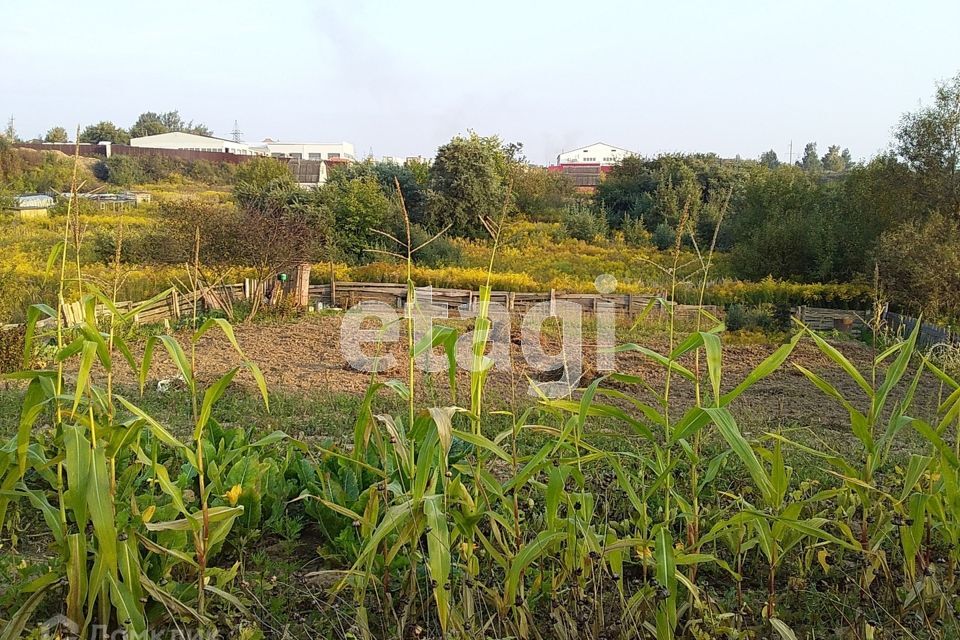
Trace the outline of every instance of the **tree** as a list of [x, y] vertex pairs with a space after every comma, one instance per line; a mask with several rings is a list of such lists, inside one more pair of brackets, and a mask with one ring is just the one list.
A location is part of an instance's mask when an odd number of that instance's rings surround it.
[[498, 136], [482, 137], [471, 131], [467, 137], [458, 136], [439, 148], [436, 158], [431, 168], [430, 185], [434, 195], [429, 204], [429, 212], [426, 226], [432, 230], [437, 231], [451, 225], [451, 234], [472, 237], [482, 236], [484, 232], [480, 217], [497, 217], [507, 203], [507, 179], [510, 161]]
[[898, 304], [914, 315], [924, 314], [935, 319], [955, 319], [960, 316], [960, 254], [956, 249], [960, 244], [960, 226], [954, 218], [935, 213], [922, 220], [910, 221], [887, 233], [882, 238], [878, 261], [882, 286], [893, 302]]
[[[824, 170], [832, 172], [841, 172], [847, 169], [847, 161], [841, 153], [840, 145], [830, 145], [826, 154], [822, 157], [821, 162]], [[847, 158], [849, 158], [849, 151], [845, 150]]]
[[759, 161], [761, 165], [762, 165], [769, 169], [775, 169], [781, 164], [775, 151], [772, 149], [761, 154]]
[[246, 184], [256, 190], [263, 190], [271, 183], [277, 180], [293, 183], [293, 174], [290, 169], [288, 163], [283, 160], [269, 157], [256, 157], [245, 161], [238, 166], [235, 175], [237, 185]]
[[6, 127], [3, 132], [1, 137], [5, 138], [8, 142], [19, 142], [19, 138], [16, 131], [14, 124], [14, 119], [12, 115], [8, 120]]
[[835, 184], [824, 183], [815, 176], [796, 167], [784, 166], [755, 176], [735, 199], [736, 214], [730, 220], [732, 240], [731, 264], [736, 275], [741, 278], [755, 280], [768, 276], [805, 282], [829, 281], [837, 279], [837, 245], [842, 244], [843, 222], [841, 193]]
[[805, 147], [804, 154], [799, 164], [806, 171], [818, 171], [822, 169], [822, 164], [817, 152], [817, 146], [816, 142], [808, 142]]
[[131, 137], [141, 137], [165, 133], [171, 130], [162, 122], [159, 114], [152, 112], [147, 112], [140, 115], [130, 130]]
[[931, 211], [939, 210], [960, 218], [960, 72], [949, 81], [938, 84], [932, 104], [902, 117], [895, 135], [895, 148], [897, 153], [918, 176], [920, 189]]
[[428, 198], [427, 190], [419, 181], [416, 175], [409, 166], [388, 162], [378, 162], [368, 160], [337, 167], [332, 170], [327, 182], [328, 186], [345, 183], [362, 178], [371, 178], [377, 182], [384, 196], [391, 201], [397, 199], [397, 184], [399, 184], [406, 209], [411, 221], [416, 224], [426, 224], [428, 214], [427, 208]]
[[416, 181], [420, 186], [425, 188], [428, 186], [429, 182], [431, 163], [425, 160], [413, 159], [409, 159], [405, 161], [404, 166], [410, 170]]
[[595, 213], [589, 208], [570, 207], [563, 213], [562, 220], [563, 226], [568, 236], [574, 239], [586, 242], [593, 242], [605, 236], [608, 230], [606, 218], [599, 214]]
[[[653, 159], [627, 158], [617, 165], [597, 187], [595, 200], [606, 212], [611, 228], [621, 229], [626, 220], [642, 220], [648, 231], [653, 232], [661, 222], [676, 225], [685, 206], [691, 219], [696, 226], [699, 238], [709, 243], [721, 211], [730, 194], [736, 195], [760, 168], [759, 162], [751, 161], [730, 161], [713, 154], [666, 154]], [[717, 247], [727, 248], [722, 228]]]
[[140, 137], [171, 132], [182, 132], [208, 136], [213, 134], [205, 125], [184, 121], [176, 109], [165, 113], [145, 112], [140, 115], [130, 130], [131, 137]]
[[384, 194], [378, 181], [373, 177], [361, 177], [351, 180], [331, 182], [320, 190], [321, 199], [331, 217], [336, 233], [332, 244], [340, 255], [350, 261], [360, 261], [366, 254], [366, 249], [370, 248], [378, 241], [374, 230], [382, 229], [391, 208], [391, 202]]
[[844, 164], [844, 167], [848, 169], [853, 166], [853, 161], [850, 152], [848, 148], [844, 148], [841, 154], [841, 158]]
[[544, 168], [523, 164], [517, 164], [512, 174], [511, 181], [515, 202], [518, 209], [524, 213], [536, 215], [560, 210], [573, 198], [576, 192], [574, 184], [570, 177], [558, 172], [551, 172]]
[[95, 175], [101, 180], [120, 186], [129, 187], [146, 181], [146, 176], [138, 159], [134, 156], [114, 155], [97, 163], [94, 168]]
[[65, 128], [57, 126], [48, 130], [48, 131], [44, 137], [43, 141], [49, 143], [64, 143], [68, 142], [68, 134]]
[[[238, 183], [233, 192], [240, 210], [239, 224], [233, 229], [234, 241], [241, 265], [250, 267], [261, 282], [272, 283], [278, 273], [289, 272], [303, 264], [316, 261], [329, 252], [337, 227], [318, 190], [301, 189], [293, 180], [291, 176], [284, 176], [260, 185], [247, 181]], [[259, 305], [259, 298], [255, 298], [250, 318], [255, 314]]]
[[129, 144], [130, 136], [128, 132], [108, 121], [102, 121], [94, 125], [89, 125], [81, 132], [79, 140], [80, 142], [96, 144], [100, 142], [110, 142], [114, 144]]

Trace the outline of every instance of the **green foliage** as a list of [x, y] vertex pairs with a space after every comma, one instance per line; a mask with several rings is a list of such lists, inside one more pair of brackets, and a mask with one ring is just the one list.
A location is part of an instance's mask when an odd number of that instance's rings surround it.
[[944, 214], [955, 215], [960, 209], [960, 143], [960, 73], [953, 78], [940, 84], [936, 88], [933, 103], [903, 116], [895, 133], [896, 152], [916, 174], [919, 192], [924, 199], [929, 211], [938, 211]]
[[416, 181], [421, 187], [426, 188], [429, 184], [431, 163], [425, 160], [413, 159], [405, 161], [404, 165], [413, 175]]
[[349, 260], [356, 261], [364, 257], [365, 250], [375, 243], [376, 238], [373, 229], [382, 229], [391, 209], [391, 203], [381, 189], [380, 183], [371, 176], [349, 180], [338, 180], [324, 186], [320, 192], [322, 200], [333, 219], [336, 231], [334, 241], [340, 254]]
[[454, 236], [479, 237], [485, 232], [480, 220], [483, 216], [496, 218], [507, 205], [509, 166], [509, 160], [499, 137], [482, 137], [471, 131], [467, 137], [458, 136], [439, 148], [430, 172], [430, 187], [432, 191], [432, 198], [428, 206], [428, 217], [425, 225], [429, 230], [438, 231], [449, 225]]
[[848, 149], [841, 150], [839, 145], [830, 145], [827, 153], [820, 159], [824, 170], [830, 172], [840, 172], [845, 170], [849, 167], [850, 159], [850, 154]]
[[[205, 604], [207, 595], [219, 597], [238, 569], [213, 568], [213, 562], [239, 516], [248, 514], [237, 503], [244, 489], [240, 482], [224, 501], [207, 490], [209, 472], [215, 488], [218, 470], [232, 470], [229, 460], [215, 456], [204, 466], [206, 440], [215, 405], [237, 370], [233, 369], [204, 391], [194, 382], [194, 372], [178, 342], [166, 335], [158, 339], [174, 359], [191, 394], [195, 424], [193, 449], [176, 438], [171, 432], [130, 401], [113, 393], [114, 368], [121, 360], [144, 375], [149, 369], [155, 339], [148, 340], [141, 363], [134, 360], [127, 344], [114, 332], [118, 326], [131, 321], [139, 308], [121, 314], [110, 300], [96, 292], [83, 298], [84, 322], [66, 334], [56, 333], [56, 370], [30, 370], [17, 375], [28, 382], [18, 434], [0, 450], [0, 481], [5, 490], [0, 500], [0, 530], [11, 502], [27, 501], [40, 512], [57, 547], [54, 567], [35, 591], [39, 597], [50, 585], [59, 584], [65, 597], [65, 615], [86, 633], [93, 623], [141, 637], [147, 631], [151, 604], [180, 611], [201, 626], [211, 626]], [[59, 313], [43, 306], [32, 308], [25, 336], [24, 367], [28, 366], [40, 319]], [[4, 637], [16, 637], [38, 603], [30, 597], [4, 628]], [[113, 311], [107, 335], [101, 333], [94, 311], [99, 302]], [[33, 436], [33, 427], [41, 418], [50, 420], [55, 430], [50, 440]], [[76, 378], [67, 386], [62, 360], [80, 354]], [[106, 376], [105, 383], [90, 377], [94, 363]], [[243, 445], [231, 448], [232, 460], [248, 454]], [[201, 326], [192, 338], [193, 343], [214, 324]], [[236, 345], [230, 325], [220, 324], [227, 337]], [[262, 381], [258, 368], [247, 364], [255, 379]], [[52, 473], [50, 460], [58, 460], [57, 474]]]
[[343, 185], [357, 179], [372, 178], [378, 183], [383, 194], [389, 201], [397, 200], [397, 184], [399, 186], [408, 215], [413, 223], [421, 225], [427, 220], [428, 191], [411, 168], [407, 164], [401, 165], [390, 162], [375, 162], [370, 160], [346, 165], [332, 169], [327, 186], [339, 188]]
[[622, 230], [625, 242], [632, 247], [649, 247], [652, 243], [652, 235], [647, 229], [642, 219], [635, 219], [627, 217], [622, 226]]
[[676, 231], [671, 225], [666, 222], [661, 222], [654, 230], [651, 236], [651, 241], [658, 250], [664, 251], [674, 246], [676, 242]]
[[239, 165], [236, 170], [235, 177], [237, 185], [247, 185], [256, 189], [262, 189], [275, 180], [292, 183], [293, 176], [287, 163], [268, 157], [255, 157]]
[[177, 110], [163, 113], [148, 112], [142, 113], [131, 127], [129, 132], [131, 137], [140, 137], [171, 132], [183, 132], [197, 135], [212, 136], [212, 132], [203, 124], [195, 124], [191, 121], [187, 122], [183, 121]]
[[814, 172], [819, 171], [824, 167], [821, 160], [817, 153], [817, 142], [808, 142], [805, 146], [804, 153], [798, 165], [805, 171]]
[[960, 224], [956, 219], [938, 214], [933, 214], [923, 220], [910, 221], [889, 231], [882, 237], [877, 258], [885, 293], [902, 304], [908, 310], [916, 315], [926, 314], [935, 318], [948, 319], [960, 317], [960, 255], [956, 249], [960, 244]]
[[587, 207], [569, 207], [564, 211], [562, 219], [563, 227], [568, 237], [585, 242], [593, 242], [607, 234], [608, 229], [605, 217], [595, 213]]
[[129, 144], [130, 140], [130, 134], [125, 130], [108, 121], [102, 121], [96, 124], [89, 125], [80, 133], [79, 142], [86, 143], [97, 144], [100, 142], [110, 142], [116, 144]]
[[728, 331], [743, 330], [769, 332], [791, 332], [791, 310], [789, 304], [780, 303], [776, 304], [766, 304], [754, 305], [732, 304], [726, 307], [726, 312], [724, 318], [724, 323]]
[[[731, 193], [739, 193], [760, 171], [757, 162], [726, 161], [713, 154], [693, 154], [689, 155], [666, 155], [653, 159], [629, 157], [616, 166], [598, 186], [595, 199], [606, 213], [612, 229], [621, 229], [627, 221], [642, 220], [648, 231], [654, 232], [661, 222], [676, 227], [684, 211], [696, 230], [697, 239], [703, 248], [709, 247], [722, 211], [726, 206]], [[718, 238], [718, 249], [728, 249], [730, 242], [725, 227], [721, 225], [721, 234]]]
[[433, 235], [418, 225], [412, 225], [411, 230], [411, 243], [416, 247], [423, 246], [421, 250], [416, 253], [415, 258], [416, 264], [431, 267], [455, 266], [462, 263], [463, 255], [460, 245], [443, 235], [431, 241]]
[[[16, 432], [0, 450], [0, 519], [27, 513], [50, 540], [51, 566], [20, 589], [3, 633], [14, 638], [35, 619], [44, 600], [87, 628], [98, 623], [136, 635], [184, 623], [210, 628], [220, 616], [213, 598], [249, 621], [255, 575], [246, 549], [265, 529], [291, 539], [308, 526], [324, 562], [322, 574], [335, 576], [330, 594], [358, 637], [394, 637], [413, 625], [452, 637], [482, 629], [490, 637], [607, 637], [614, 628], [624, 637], [745, 637], [749, 634], [806, 637], [829, 625], [843, 634], [864, 636], [893, 620], [914, 631], [951, 628], [960, 548], [960, 464], [955, 448], [960, 384], [918, 356], [915, 333], [876, 356], [864, 372], [821, 336], [804, 330], [748, 367], [726, 361], [721, 326], [705, 315], [687, 335], [674, 328], [658, 349], [631, 342], [617, 349], [643, 360], [651, 376], [606, 373], [557, 398], [542, 397], [535, 407], [492, 412], [484, 403], [491, 289], [482, 284], [469, 347], [475, 365], [461, 389], [419, 388], [421, 378], [373, 379], [354, 414], [352, 437], [305, 445], [276, 432], [255, 433], [259, 416], [245, 413], [237, 425], [223, 416], [231, 385], [242, 370], [266, 405], [265, 381], [247, 358], [229, 324], [212, 318], [175, 337], [155, 334], [134, 350], [120, 336], [137, 309], [97, 320], [94, 305], [113, 302], [95, 291], [81, 300], [87, 315], [81, 325], [56, 334], [53, 366], [16, 375], [26, 388]], [[782, 433], [743, 428], [733, 414], [741, 396], [787, 365], [800, 344], [820, 351], [817, 371], [796, 367], [797, 373], [846, 412], [856, 451], [833, 451], [833, 440], [811, 449]], [[169, 399], [180, 417], [167, 423], [112, 387], [112, 377], [129, 364], [142, 390], [160, 354], [179, 375], [185, 391]], [[221, 332], [237, 363], [210, 376], [190, 354], [211, 330]], [[430, 348], [452, 357], [458, 332], [445, 326], [416, 339], [406, 318], [408, 364]], [[925, 370], [938, 378], [947, 392], [939, 407], [922, 408], [928, 419], [915, 418], [914, 394]], [[272, 202], [300, 212], [305, 202], [268, 188], [265, 194], [243, 194], [243, 207], [260, 208]], [[812, 614], [800, 605], [816, 595], [792, 587], [798, 580], [815, 581], [835, 608]], [[59, 312], [35, 306], [23, 342], [26, 357], [41, 338], [36, 321]], [[807, 479], [795, 465], [805, 458], [834, 472]], [[374, 179], [358, 178], [344, 183], [384, 197]], [[403, 601], [402, 622], [389, 604]]]
[[775, 151], [771, 149], [761, 154], [759, 161], [761, 165], [768, 169], [775, 169], [781, 164]]
[[575, 197], [575, 187], [570, 177], [558, 172], [551, 172], [544, 168], [520, 164], [515, 164], [511, 175], [510, 183], [516, 207], [532, 219], [539, 219], [546, 213], [562, 209], [570, 203]]
[[114, 155], [97, 163], [94, 170], [98, 178], [115, 185], [127, 187], [145, 182], [146, 174], [142, 169], [140, 161], [136, 157], [121, 155]]
[[[57, 152], [38, 151], [27, 149], [19, 149], [0, 138], [0, 190], [8, 189], [16, 193], [45, 193], [69, 190], [73, 174], [73, 162]], [[92, 182], [93, 176], [85, 166], [80, 166], [78, 173], [78, 180]]]
[[[736, 213], [730, 223], [733, 237], [732, 265], [738, 276], [755, 280], [768, 276], [805, 282], [832, 280], [842, 273], [848, 278], [860, 264], [853, 265], [843, 264], [844, 249], [840, 234], [861, 232], [842, 223], [843, 204], [840, 190], [833, 184], [822, 183], [808, 173], [792, 167], [782, 167], [757, 177], [747, 184], [735, 205]], [[854, 259], [862, 260], [863, 256], [853, 255]]]
[[68, 142], [68, 134], [65, 128], [60, 126], [56, 126], [48, 130], [44, 137], [44, 142], [53, 143], [64, 143]]

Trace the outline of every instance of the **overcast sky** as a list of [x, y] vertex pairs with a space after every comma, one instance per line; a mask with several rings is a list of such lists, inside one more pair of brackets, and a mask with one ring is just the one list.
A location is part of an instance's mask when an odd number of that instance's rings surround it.
[[795, 156], [809, 140], [849, 147], [855, 159], [870, 157], [887, 146], [899, 115], [930, 99], [935, 83], [960, 71], [960, 1], [678, 1], [380, 0], [162, 1], [108, 1], [0, 0], [0, 118], [14, 117], [20, 137], [33, 137], [58, 124], [73, 129], [105, 118], [128, 128], [140, 112], [178, 109], [183, 117], [207, 124], [217, 135], [228, 137], [236, 119], [247, 141], [351, 141], [360, 155], [432, 155], [438, 145], [468, 129], [524, 143], [527, 157], [536, 164], [552, 161], [561, 150], [601, 141], [648, 155], [673, 151], [700, 151], [754, 157], [771, 147], [785, 160], [792, 139]]

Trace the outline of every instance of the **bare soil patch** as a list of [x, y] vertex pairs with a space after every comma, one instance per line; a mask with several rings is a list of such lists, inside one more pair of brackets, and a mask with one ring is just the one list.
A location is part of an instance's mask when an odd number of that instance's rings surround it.
[[[287, 392], [325, 392], [362, 394], [371, 380], [371, 373], [354, 370], [340, 352], [341, 317], [326, 315], [275, 324], [241, 324], [234, 327], [239, 342], [248, 357], [258, 363], [270, 387]], [[800, 364], [830, 381], [841, 393], [864, 404], [864, 393], [809, 340], [803, 340], [780, 370], [760, 382], [736, 400], [734, 411], [743, 424], [796, 426], [848, 432], [849, 418], [844, 410], [816, 389], [793, 364]], [[488, 403], [498, 408], [522, 407], [536, 399], [530, 392], [529, 380], [550, 380], [558, 377], [535, 370], [525, 361], [515, 335], [511, 339], [512, 368], [495, 369], [489, 376], [485, 393]], [[723, 390], [733, 388], [778, 347], [774, 344], [724, 345], [723, 356]], [[212, 330], [199, 341], [196, 354], [198, 378], [210, 380], [239, 362], [239, 358], [224, 336]], [[664, 387], [664, 368], [639, 352], [617, 353], [617, 371], [639, 376], [655, 389]], [[418, 395], [430, 403], [451, 404], [447, 372], [417, 374]], [[405, 341], [402, 336], [397, 342], [368, 346], [364, 353], [395, 357], [394, 366], [379, 373], [380, 378], [405, 378]], [[925, 374], [917, 393], [914, 416], [933, 416], [941, 391], [938, 381]], [[872, 348], [862, 343], [844, 340], [835, 345], [866, 374], [874, 355]], [[157, 349], [147, 384], [176, 376], [176, 369], [162, 349]], [[671, 381], [671, 397], [680, 409], [695, 402], [693, 385], [674, 375]], [[596, 350], [590, 338], [585, 346], [582, 386], [596, 377]], [[460, 369], [457, 375], [458, 397], [463, 403], [469, 396], [469, 373]], [[644, 341], [644, 346], [664, 354], [669, 349], [666, 335]], [[546, 353], [559, 353], [559, 341], [544, 338]], [[652, 403], [653, 396], [634, 385], [633, 391]], [[682, 363], [693, 370], [697, 365], [692, 357], [686, 357]], [[700, 361], [699, 369], [705, 378], [707, 365]], [[237, 379], [253, 383], [246, 372]], [[702, 393], [710, 393], [708, 384], [704, 383]], [[189, 334], [180, 336], [186, 344]]]

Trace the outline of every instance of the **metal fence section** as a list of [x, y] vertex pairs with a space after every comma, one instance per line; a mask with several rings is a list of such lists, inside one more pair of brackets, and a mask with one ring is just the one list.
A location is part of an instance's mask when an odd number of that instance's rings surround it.
[[[928, 323], [921, 323], [920, 329], [917, 340], [921, 346], [928, 347], [940, 344], [947, 344], [960, 345], [960, 334], [955, 333], [948, 328]], [[902, 314], [886, 311], [884, 315], [884, 320], [888, 328], [893, 334], [905, 337], [911, 333], [920, 320], [916, 318]]]

